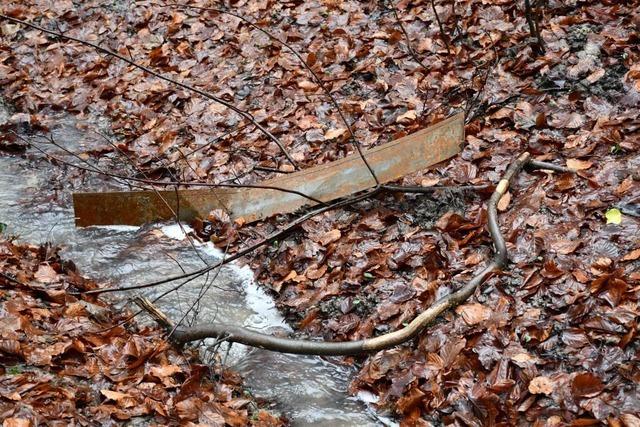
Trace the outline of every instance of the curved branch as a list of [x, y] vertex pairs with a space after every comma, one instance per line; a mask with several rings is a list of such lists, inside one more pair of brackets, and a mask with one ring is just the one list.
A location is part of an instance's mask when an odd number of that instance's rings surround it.
[[98, 51], [119, 59], [139, 69], [164, 81], [191, 91], [216, 102], [228, 108], [247, 119], [263, 133], [267, 138], [276, 143], [289, 162], [293, 165], [295, 169], [299, 169], [296, 163], [286, 150], [281, 141], [265, 128], [256, 121], [252, 114], [235, 106], [221, 98], [207, 92], [185, 83], [180, 82], [164, 75], [134, 61], [120, 54], [95, 43], [47, 29], [38, 25], [2, 14], [0, 14], [0, 18], [29, 27], [54, 36], [67, 40], [73, 41], [93, 48]]
[[530, 154], [526, 151], [511, 164], [498, 184], [488, 203], [488, 226], [495, 248], [494, 259], [459, 290], [440, 299], [410, 322], [406, 327], [390, 333], [373, 338], [348, 342], [331, 342], [299, 340], [275, 337], [238, 326], [215, 323], [205, 324], [188, 328], [177, 328], [173, 334], [173, 339], [182, 343], [208, 338], [218, 338], [226, 335], [228, 342], [236, 342], [269, 350], [287, 353], [317, 355], [352, 355], [369, 353], [393, 347], [413, 339], [442, 313], [468, 299], [476, 289], [491, 273], [502, 269], [507, 264], [507, 251], [505, 242], [499, 228], [497, 213], [497, 203], [507, 191], [512, 180], [530, 160]]

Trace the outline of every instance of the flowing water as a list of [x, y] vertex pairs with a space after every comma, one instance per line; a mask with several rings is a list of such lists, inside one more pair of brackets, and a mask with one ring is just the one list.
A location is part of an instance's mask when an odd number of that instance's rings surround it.
[[[223, 255], [210, 244], [192, 243], [185, 237], [186, 228], [171, 223], [136, 227], [123, 226], [75, 228], [70, 196], [72, 190], [92, 190], [123, 187], [96, 175], [79, 178], [79, 171], [60, 164], [52, 165], [37, 149], [29, 148], [25, 154], [17, 156], [0, 154], [0, 221], [8, 226], [5, 234], [18, 236], [19, 240], [36, 244], [50, 242], [63, 248], [62, 256], [73, 261], [84, 275], [92, 277], [107, 285], [127, 285], [144, 283], [200, 268], [219, 259]], [[394, 423], [373, 413], [366, 403], [375, 400], [375, 396], [360, 395], [360, 400], [350, 397], [346, 390], [354, 368], [340, 365], [337, 360], [279, 354], [234, 344], [225, 362], [245, 378], [245, 385], [253, 395], [275, 402], [275, 410], [284, 413], [294, 425], [335, 426], [370, 426]], [[191, 283], [159, 300], [156, 305], [173, 319], [180, 319], [193, 301], [202, 296], [198, 309], [198, 322], [217, 321], [239, 324], [268, 332], [291, 330], [277, 311], [271, 298], [254, 283], [251, 269], [229, 263], [217, 273]], [[63, 117], [58, 125], [50, 130], [58, 143], [76, 152], [93, 148], [92, 144], [100, 144]], [[45, 145], [38, 145], [59, 158], [80, 163], [61, 149]], [[167, 285], [142, 293], [151, 299], [171, 286]], [[201, 295], [202, 288], [209, 288]]]

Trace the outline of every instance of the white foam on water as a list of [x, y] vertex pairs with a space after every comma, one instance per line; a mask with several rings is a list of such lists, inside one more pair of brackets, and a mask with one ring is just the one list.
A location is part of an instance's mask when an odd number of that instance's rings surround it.
[[162, 226], [160, 230], [163, 234], [169, 238], [176, 240], [185, 240], [186, 236], [185, 232], [190, 233], [194, 231], [190, 226], [186, 225], [174, 224], [168, 225]]
[[[257, 328], [267, 328], [274, 327], [283, 328], [288, 331], [292, 330], [278, 311], [272, 298], [261, 288], [254, 281], [253, 271], [247, 266], [239, 266], [235, 263], [230, 263], [225, 266], [232, 271], [234, 276], [238, 278], [241, 282], [241, 286], [245, 293], [245, 301], [247, 305], [255, 314], [248, 317], [245, 322], [245, 326]], [[190, 233], [194, 231], [191, 227], [184, 225], [181, 228], [179, 224], [166, 225], [161, 227], [161, 232], [168, 237], [177, 240], [184, 240], [186, 236], [185, 232]], [[223, 259], [224, 253], [211, 242], [206, 242], [202, 243], [195, 241], [196, 245], [200, 246], [206, 254], [218, 259]]]
[[365, 403], [377, 403], [379, 400], [379, 396], [369, 391], [364, 390], [360, 390], [356, 395], [357, 399]]
[[124, 225], [94, 225], [96, 226], [91, 226], [92, 228], [96, 228], [109, 230], [121, 232], [132, 232], [140, 230], [140, 226]]

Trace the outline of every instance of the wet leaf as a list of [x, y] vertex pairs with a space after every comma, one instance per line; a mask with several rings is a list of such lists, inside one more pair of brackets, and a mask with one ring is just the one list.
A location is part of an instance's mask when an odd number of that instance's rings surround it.
[[491, 315], [492, 310], [489, 308], [477, 303], [473, 303], [471, 304], [467, 304], [457, 307], [455, 311], [460, 315], [461, 315], [466, 323], [471, 326], [478, 324], [488, 319]]
[[571, 385], [573, 393], [577, 396], [584, 397], [592, 397], [598, 395], [604, 389], [604, 385], [601, 379], [597, 375], [590, 373], [582, 373], [578, 374], [574, 377]]
[[324, 246], [329, 245], [327, 244], [332, 243], [340, 239], [341, 235], [341, 231], [337, 229], [333, 229], [326, 233], [320, 237], [319, 242]]
[[550, 378], [545, 376], [539, 376], [532, 379], [529, 384], [528, 389], [530, 393], [535, 394], [541, 394], [550, 395], [554, 391], [555, 387], [554, 381]]
[[568, 159], [566, 163], [568, 168], [574, 170], [578, 171], [579, 170], [585, 170], [591, 168], [593, 164], [593, 162], [588, 161], [584, 161], [576, 159]]

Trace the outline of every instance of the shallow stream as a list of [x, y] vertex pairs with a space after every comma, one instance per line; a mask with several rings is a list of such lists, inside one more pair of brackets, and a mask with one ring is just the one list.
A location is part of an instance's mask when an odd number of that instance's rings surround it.
[[[190, 244], [177, 224], [162, 224], [139, 227], [75, 227], [70, 195], [73, 190], [91, 190], [121, 187], [98, 176], [87, 177], [78, 186], [78, 171], [46, 161], [42, 153], [30, 147], [25, 154], [14, 156], [0, 153], [0, 221], [8, 226], [5, 234], [18, 236], [19, 240], [36, 244], [50, 242], [63, 248], [62, 256], [73, 261], [84, 275], [95, 278], [106, 285], [127, 285], [145, 283], [203, 267], [205, 262], [212, 263], [221, 258], [222, 253], [209, 244]], [[370, 400], [362, 394], [360, 400], [350, 397], [346, 390], [355, 369], [338, 364], [339, 360], [328, 360], [317, 357], [286, 355], [234, 345], [225, 362], [244, 377], [245, 385], [252, 394], [275, 402], [275, 411], [284, 413], [296, 426], [371, 426], [394, 423], [375, 415], [362, 400]], [[198, 322], [217, 321], [239, 324], [270, 332], [290, 329], [277, 311], [271, 298], [254, 283], [251, 269], [231, 264], [222, 268], [217, 276], [208, 278], [210, 286], [199, 307]], [[179, 319], [198, 296], [206, 282], [202, 280], [191, 283], [159, 300], [158, 307], [174, 319]], [[91, 139], [70, 122], [64, 120], [51, 131], [57, 141], [75, 152], [91, 149]], [[41, 145], [46, 150], [67, 161], [77, 160], [58, 148]], [[152, 299], [169, 287], [158, 287], [142, 294]]]

